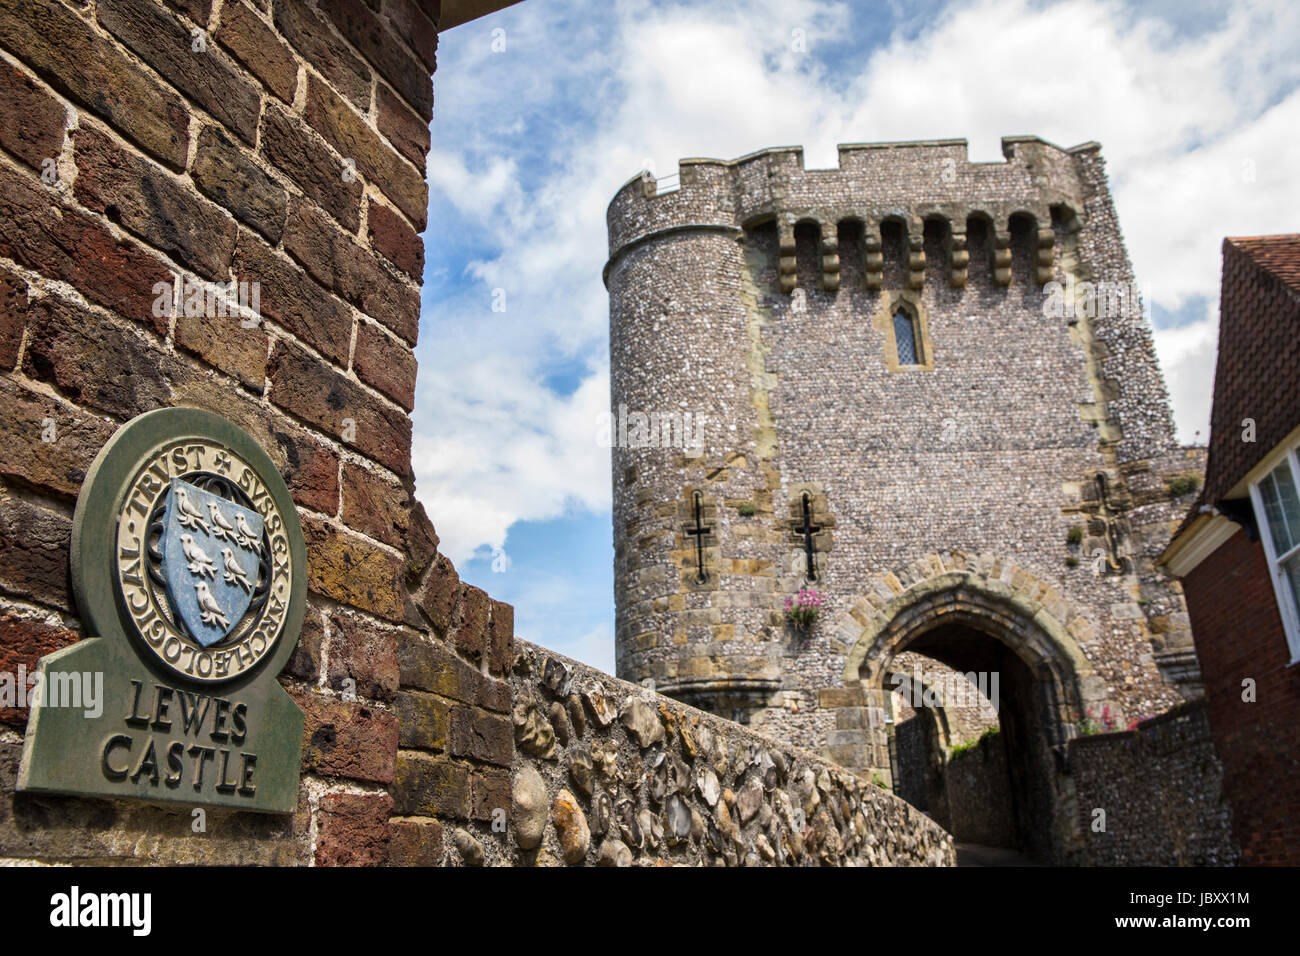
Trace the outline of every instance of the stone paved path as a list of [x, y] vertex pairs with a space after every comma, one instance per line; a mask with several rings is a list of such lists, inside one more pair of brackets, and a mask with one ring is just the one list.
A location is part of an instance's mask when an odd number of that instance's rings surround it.
[[956, 843], [957, 863], [958, 867], [1027, 867], [1040, 865], [1019, 851], [1011, 848], [993, 847], [967, 843]]

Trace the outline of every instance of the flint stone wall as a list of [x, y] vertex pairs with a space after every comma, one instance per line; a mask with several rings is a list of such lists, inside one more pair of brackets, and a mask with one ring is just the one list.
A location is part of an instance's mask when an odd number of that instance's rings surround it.
[[947, 827], [956, 840], [993, 847], [1015, 847], [1016, 838], [1005, 736], [1000, 733], [980, 740], [974, 747], [950, 757], [942, 772], [947, 814]]
[[[1068, 744], [1068, 761], [1075, 789], [1082, 842], [1078, 862], [1089, 865], [1146, 866], [1234, 866], [1240, 855], [1231, 829], [1231, 810], [1223, 791], [1223, 770], [1211, 737], [1205, 701], [1191, 702], [1138, 725], [1136, 730], [1075, 738]], [[1096, 809], [1105, 810], [1105, 831], [1093, 830]]]
[[937, 825], [902, 800], [820, 756], [786, 745], [526, 642], [519, 642], [510, 678], [515, 746], [508, 806], [508, 826], [494, 830], [491, 820], [455, 829], [448, 842], [446, 863], [525, 865], [953, 865], [952, 839]]

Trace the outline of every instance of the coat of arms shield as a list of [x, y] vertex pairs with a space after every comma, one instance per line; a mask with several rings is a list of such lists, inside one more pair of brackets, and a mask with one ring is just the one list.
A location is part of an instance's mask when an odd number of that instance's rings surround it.
[[206, 648], [226, 638], [248, 611], [259, 577], [264, 519], [257, 512], [175, 477], [168, 491], [163, 523], [162, 570], [170, 601], [179, 622], [199, 644]]

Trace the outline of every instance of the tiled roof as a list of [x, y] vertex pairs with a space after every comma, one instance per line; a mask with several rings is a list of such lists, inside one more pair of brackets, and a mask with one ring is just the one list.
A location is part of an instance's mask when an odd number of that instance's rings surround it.
[[1293, 290], [1300, 292], [1300, 235], [1271, 236], [1226, 238], [1225, 249], [1229, 245], [1240, 251], [1262, 269], [1271, 273]]
[[[1219, 339], [1206, 476], [1202, 493], [1183, 527], [1192, 520], [1201, 505], [1216, 503], [1300, 423], [1300, 234], [1262, 237], [1226, 238], [1223, 247]], [[1255, 421], [1255, 442], [1243, 441], [1245, 418]]]

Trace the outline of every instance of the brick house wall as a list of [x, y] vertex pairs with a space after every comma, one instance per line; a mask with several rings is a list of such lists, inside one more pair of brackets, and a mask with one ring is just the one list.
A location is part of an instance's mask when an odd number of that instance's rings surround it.
[[1293, 663], [1263, 541], [1250, 539], [1270, 533], [1259, 527], [1248, 487], [1267, 460], [1293, 444], [1300, 419], [1300, 390], [1296, 386], [1300, 360], [1300, 235], [1231, 237], [1224, 239], [1218, 350], [1205, 484], [1161, 561], [1181, 575], [1203, 677], [1210, 724], [1223, 768], [1242, 864], [1300, 864], [1300, 668]]
[[[1242, 864], [1300, 865], [1300, 667], [1288, 667], [1289, 652], [1262, 545], [1240, 530], [1185, 576], [1184, 585], [1202, 669], [1210, 726], [1225, 772], [1225, 791], [1232, 806], [1234, 833], [1240, 845]], [[1248, 678], [1255, 682], [1255, 701], [1243, 700], [1243, 682]]]
[[[280, 679], [307, 714], [299, 811], [288, 819], [208, 810], [208, 834], [192, 840], [189, 814], [132, 804], [12, 794], [26, 711], [0, 713], [0, 855], [7, 858], [200, 860], [205, 862], [368, 863], [441, 860], [439, 816], [467, 815], [465, 806], [416, 793], [409, 767], [419, 759], [437, 766], [443, 778], [478, 795], [497, 785], [514, 752], [508, 732], [487, 749], [464, 746], [460, 732], [510, 710], [503, 676], [512, 656], [513, 609], [459, 580], [413, 492], [410, 447], [427, 198], [424, 170], [432, 112], [439, 0], [276, 2], [265, 0], [100, 0], [92, 5], [43, 0], [3, 0], [0, 4], [0, 220], [0, 436], [0, 667], [11, 671], [83, 636], [68, 586], [68, 550], [73, 506], [89, 462], [119, 424], [154, 407], [185, 404], [218, 412], [250, 432], [270, 454], [291, 489], [307, 540], [310, 598], [297, 653]], [[187, 315], [185, 282], [259, 282], [261, 317]], [[401, 716], [419, 713], [452, 735], [415, 731]], [[418, 666], [437, 654], [448, 659], [436, 679]], [[450, 678], [462, 666], [474, 673], [474, 688]], [[158, 297], [180, 279], [183, 297]]]

